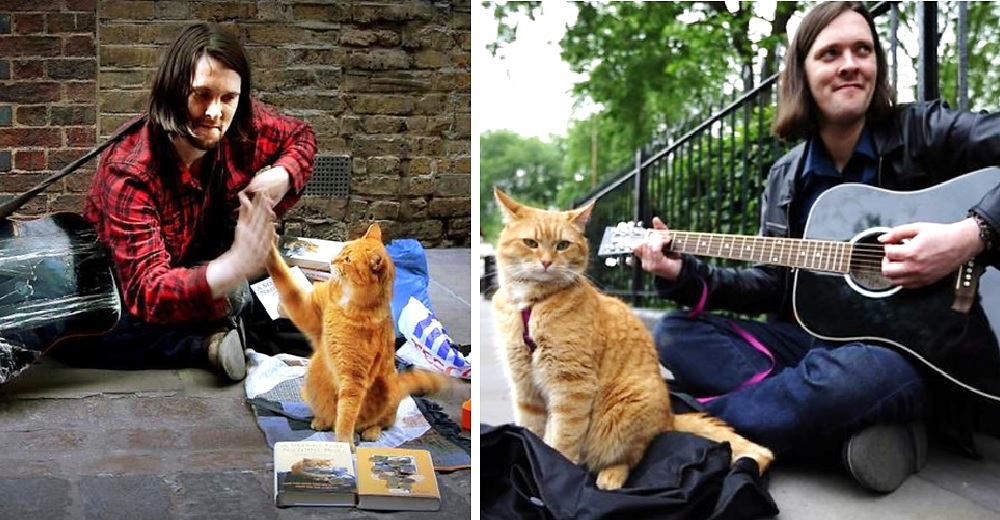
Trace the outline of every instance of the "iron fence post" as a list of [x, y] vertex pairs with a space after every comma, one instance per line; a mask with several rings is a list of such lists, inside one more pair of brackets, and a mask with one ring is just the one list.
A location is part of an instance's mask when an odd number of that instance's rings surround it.
[[919, 2], [917, 6], [919, 31], [918, 86], [918, 96], [921, 101], [933, 100], [940, 97], [939, 76], [939, 68], [937, 52], [938, 40], [936, 2]]
[[[635, 200], [633, 216], [633, 221], [648, 224], [647, 220], [650, 214], [650, 203], [648, 200], [648, 172], [644, 170], [643, 166], [644, 154], [644, 148], [640, 147], [635, 152], [634, 200]], [[634, 259], [632, 269], [633, 271], [631, 293], [631, 304], [638, 307], [639, 301], [639, 294], [641, 290], [643, 278], [643, 272], [638, 261]]]

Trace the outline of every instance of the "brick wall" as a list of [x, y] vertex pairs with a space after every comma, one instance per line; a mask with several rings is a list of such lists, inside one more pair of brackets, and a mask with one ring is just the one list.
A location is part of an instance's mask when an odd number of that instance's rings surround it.
[[[296, 1], [0, 0], [0, 200], [13, 197], [92, 149], [126, 119], [144, 109], [152, 76], [165, 48], [190, 20], [214, 20], [237, 32], [251, 59], [255, 94], [282, 111], [309, 121], [316, 132], [320, 155], [350, 156], [351, 178], [348, 197], [307, 196], [284, 220], [288, 233], [341, 240], [359, 235], [373, 219], [381, 224], [386, 238], [415, 237], [429, 247], [470, 247], [471, 239], [471, 29], [469, 0], [435, 1]], [[63, 210], [80, 211], [96, 160], [51, 187], [19, 212], [26, 215]]]

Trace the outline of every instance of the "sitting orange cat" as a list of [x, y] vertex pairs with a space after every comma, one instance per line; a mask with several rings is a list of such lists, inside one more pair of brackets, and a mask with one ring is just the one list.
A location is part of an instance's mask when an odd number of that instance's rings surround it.
[[314, 413], [312, 428], [318, 430], [334, 430], [338, 441], [353, 443], [353, 433], [359, 432], [362, 440], [376, 441], [384, 428], [393, 426], [400, 400], [408, 394], [434, 392], [447, 384], [447, 376], [414, 369], [400, 374], [395, 369], [395, 329], [390, 307], [395, 274], [393, 261], [382, 243], [380, 226], [372, 224], [363, 237], [347, 242], [339, 254], [331, 262], [330, 280], [314, 284], [311, 289], [297, 284], [276, 247], [272, 249], [267, 266], [285, 312], [298, 329], [308, 337], [313, 348], [302, 391], [303, 398]]
[[516, 424], [530, 430], [572, 462], [583, 463], [597, 475], [596, 485], [602, 489], [620, 489], [656, 434], [673, 430], [691, 432], [718, 442], [729, 441], [734, 458], [751, 457], [763, 473], [774, 458], [770, 451], [743, 438], [718, 419], [698, 413], [672, 415], [667, 387], [661, 376], [657, 354], [650, 333], [624, 302], [602, 294], [587, 280], [588, 244], [583, 231], [594, 204], [573, 211], [548, 211], [521, 205], [498, 189], [494, 194], [504, 214], [505, 225], [498, 240], [497, 253], [499, 288], [492, 300], [496, 331], [504, 349], [502, 357], [512, 389]]

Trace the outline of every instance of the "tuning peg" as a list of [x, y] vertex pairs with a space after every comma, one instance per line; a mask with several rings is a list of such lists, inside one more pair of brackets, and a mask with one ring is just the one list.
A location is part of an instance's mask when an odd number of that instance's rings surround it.
[[638, 221], [635, 226], [641, 229], [644, 227], [644, 226], [642, 221]]
[[625, 258], [625, 265], [629, 267], [632, 267], [634, 263], [634, 257], [630, 256]]
[[619, 259], [615, 257], [609, 257], [605, 258], [605, 266], [608, 267], [615, 267], [619, 265]]

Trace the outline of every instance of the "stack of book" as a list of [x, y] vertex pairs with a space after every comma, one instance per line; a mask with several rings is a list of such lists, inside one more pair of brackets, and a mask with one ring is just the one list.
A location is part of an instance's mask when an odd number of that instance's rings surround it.
[[344, 242], [302, 237], [297, 237], [284, 235], [279, 237], [278, 246], [280, 253], [289, 266], [298, 266], [310, 281], [328, 280], [330, 271], [330, 264], [333, 259], [343, 248]]
[[299, 441], [295, 442], [276, 442], [274, 448], [274, 497], [277, 507], [304, 506], [339, 506], [370, 510], [405, 511], [437, 511], [440, 507], [440, 493], [430, 453], [426, 450], [376, 447], [357, 447], [355, 463], [349, 444], [341, 442]]
[[[344, 242], [310, 238], [281, 235], [278, 241], [278, 250], [285, 261], [291, 268], [292, 273], [298, 283], [308, 285], [318, 281], [324, 281], [329, 279], [331, 262], [343, 248]], [[267, 277], [251, 286], [258, 299], [273, 320], [283, 316], [279, 310], [279, 299], [271, 277]]]

